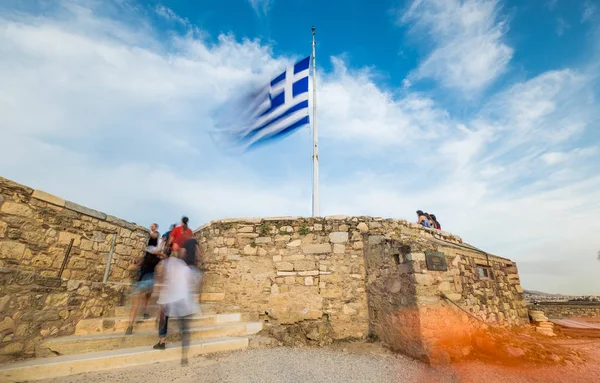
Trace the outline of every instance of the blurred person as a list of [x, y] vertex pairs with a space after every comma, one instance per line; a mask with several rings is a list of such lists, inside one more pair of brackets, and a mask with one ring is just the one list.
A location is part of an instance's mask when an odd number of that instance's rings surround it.
[[173, 230], [176, 226], [176, 224], [172, 224], [167, 232], [163, 234], [161, 238], [160, 245], [161, 250], [167, 255], [169, 255], [171, 251], [171, 249], [169, 243], [170, 235]]
[[129, 319], [129, 324], [125, 334], [130, 336], [133, 331], [133, 326], [137, 313], [144, 299], [144, 304], [143, 319], [149, 319], [148, 306], [154, 285], [154, 272], [156, 267], [164, 255], [159, 250], [157, 246], [159, 237], [158, 224], [153, 223], [150, 228], [150, 236], [144, 256], [132, 262], [127, 270], [132, 270], [139, 269], [139, 275], [138, 280], [131, 294], [133, 299]]
[[169, 245], [177, 244], [179, 248], [183, 247], [186, 240], [192, 238], [193, 234], [192, 230], [188, 226], [189, 218], [185, 216], [181, 220], [181, 225], [174, 228], [171, 232], [169, 238]]
[[186, 251], [174, 242], [171, 256], [161, 263], [160, 284], [160, 289], [158, 303], [161, 307], [161, 312], [159, 320], [159, 342], [153, 348], [159, 350], [166, 350], [166, 337], [168, 330], [168, 324], [169, 318], [177, 318], [179, 323], [179, 327], [182, 346], [182, 352], [181, 365], [188, 365], [187, 354], [190, 340], [189, 327], [189, 320], [192, 315], [199, 312], [198, 304], [194, 301], [193, 294], [199, 284], [200, 278], [200, 274], [187, 264], [184, 260]]

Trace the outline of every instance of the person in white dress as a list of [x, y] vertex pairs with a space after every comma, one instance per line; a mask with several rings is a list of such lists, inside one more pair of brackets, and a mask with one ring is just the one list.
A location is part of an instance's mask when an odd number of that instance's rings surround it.
[[181, 361], [182, 365], [187, 365], [187, 354], [190, 338], [188, 321], [192, 315], [199, 313], [199, 306], [194, 297], [194, 293], [198, 288], [199, 284], [200, 274], [196, 269], [188, 266], [183, 259], [185, 256], [185, 250], [180, 248], [175, 243], [170, 257], [161, 262], [160, 285], [159, 298], [157, 302], [161, 307], [161, 314], [159, 324], [159, 341], [154, 347], [154, 349], [164, 350], [166, 347], [166, 338], [169, 318], [175, 318], [179, 321], [179, 325], [182, 345], [182, 357]]

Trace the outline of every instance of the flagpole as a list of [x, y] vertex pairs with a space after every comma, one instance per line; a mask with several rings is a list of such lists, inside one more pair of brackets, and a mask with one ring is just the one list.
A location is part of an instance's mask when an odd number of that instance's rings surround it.
[[316, 64], [315, 45], [316, 47], [315, 36], [316, 30], [314, 26], [312, 26], [312, 61], [313, 73], [312, 77], [313, 85], [313, 115], [312, 119], [313, 131], [313, 152], [312, 156], [313, 162], [313, 179], [312, 202], [312, 217], [319, 217], [319, 168], [318, 145], [317, 115], [316, 108], [316, 103], [317, 99], [316, 92]]

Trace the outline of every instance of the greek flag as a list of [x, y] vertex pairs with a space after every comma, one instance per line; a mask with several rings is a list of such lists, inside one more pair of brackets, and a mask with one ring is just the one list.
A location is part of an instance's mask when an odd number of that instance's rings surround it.
[[219, 133], [221, 144], [225, 141], [244, 151], [284, 137], [309, 123], [309, 76], [310, 56], [301, 60], [279, 75], [273, 78], [268, 85], [253, 90], [228, 106], [228, 110], [218, 117], [215, 126]]

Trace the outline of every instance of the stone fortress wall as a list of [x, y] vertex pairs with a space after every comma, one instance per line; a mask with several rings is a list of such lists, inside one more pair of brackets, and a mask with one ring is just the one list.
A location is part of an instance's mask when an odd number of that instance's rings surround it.
[[[449, 327], [454, 326], [452, 333], [461, 335], [451, 340], [462, 347], [456, 353], [465, 355], [471, 330], [480, 324], [443, 298], [442, 294], [483, 322], [514, 326], [528, 320], [516, 266], [513, 261], [485, 253], [465, 243], [457, 236], [399, 220], [364, 217], [334, 217], [316, 218], [276, 217], [260, 219], [237, 219], [212, 222], [194, 231], [203, 248], [205, 278], [202, 299], [213, 302], [218, 311], [243, 311], [251, 320], [264, 320], [267, 333], [289, 344], [323, 344], [342, 339], [377, 337], [393, 348], [421, 359], [436, 359], [437, 345], [448, 341]], [[71, 334], [78, 319], [107, 315], [121, 302], [132, 276], [126, 269], [132, 258], [143, 254], [149, 232], [144, 228], [31, 188], [0, 178], [0, 357], [33, 356], [37, 342], [47, 337]], [[62, 278], [56, 278], [72, 239], [72, 246]], [[443, 259], [444, 269], [437, 271], [428, 266], [432, 259]], [[106, 263], [113, 252], [108, 283], [102, 284]], [[429, 259], [431, 251], [438, 252], [438, 257]]]
[[0, 267], [7, 267], [20, 270], [36, 272], [43, 276], [56, 276], [61, 268], [67, 248], [73, 238], [73, 244], [62, 277], [66, 279], [86, 280], [96, 282], [103, 280], [106, 265], [110, 252], [114, 248], [108, 281], [118, 282], [130, 280], [130, 272], [126, 271], [132, 257], [137, 257], [141, 255], [146, 246], [149, 233], [147, 229], [112, 216], [79, 205], [39, 190], [35, 190], [0, 177]]
[[527, 306], [529, 310], [542, 311], [548, 318], [555, 319], [575, 317], [600, 317], [600, 302], [540, 302], [537, 304], [531, 304]]
[[[132, 257], [142, 256], [149, 235], [148, 230], [142, 227], [62, 199], [39, 190], [35, 190], [0, 177], [0, 362], [12, 359], [35, 356], [37, 345], [46, 338], [73, 334], [77, 322], [81, 319], [112, 315], [115, 306], [121, 304], [129, 288], [132, 275], [126, 269]], [[107, 283], [102, 283], [106, 265], [112, 248], [113, 254]], [[57, 277], [72, 238], [73, 243], [61, 278]]]
[[115, 307], [122, 303], [124, 295], [129, 289], [128, 285], [122, 284], [69, 280], [48, 276], [43, 276], [33, 272], [4, 268], [0, 268], [0, 363], [6, 361], [19, 358], [26, 358], [40, 355], [36, 348], [44, 339], [57, 336], [72, 335], [79, 320], [112, 315]]
[[[462, 242], [460, 238], [448, 233], [424, 228], [406, 221], [365, 217], [342, 217], [308, 218], [285, 217], [279, 218], [224, 220], [212, 222], [194, 231], [203, 248], [205, 276], [204, 296], [210, 297], [222, 311], [234, 308], [247, 312], [252, 318], [266, 320], [272, 335], [287, 343], [326, 343], [336, 339], [378, 337], [391, 346], [410, 355], [425, 359], [430, 358], [436, 343], [443, 341], [441, 334], [453, 323], [468, 323], [456, 331], [464, 329], [468, 339], [469, 327], [477, 322], [443, 299], [442, 293], [482, 321], [504, 325], [515, 325], [527, 322], [527, 312], [515, 263], [507, 259], [487, 254]], [[434, 271], [427, 269], [426, 251], [442, 252], [447, 264], [447, 271]]]

